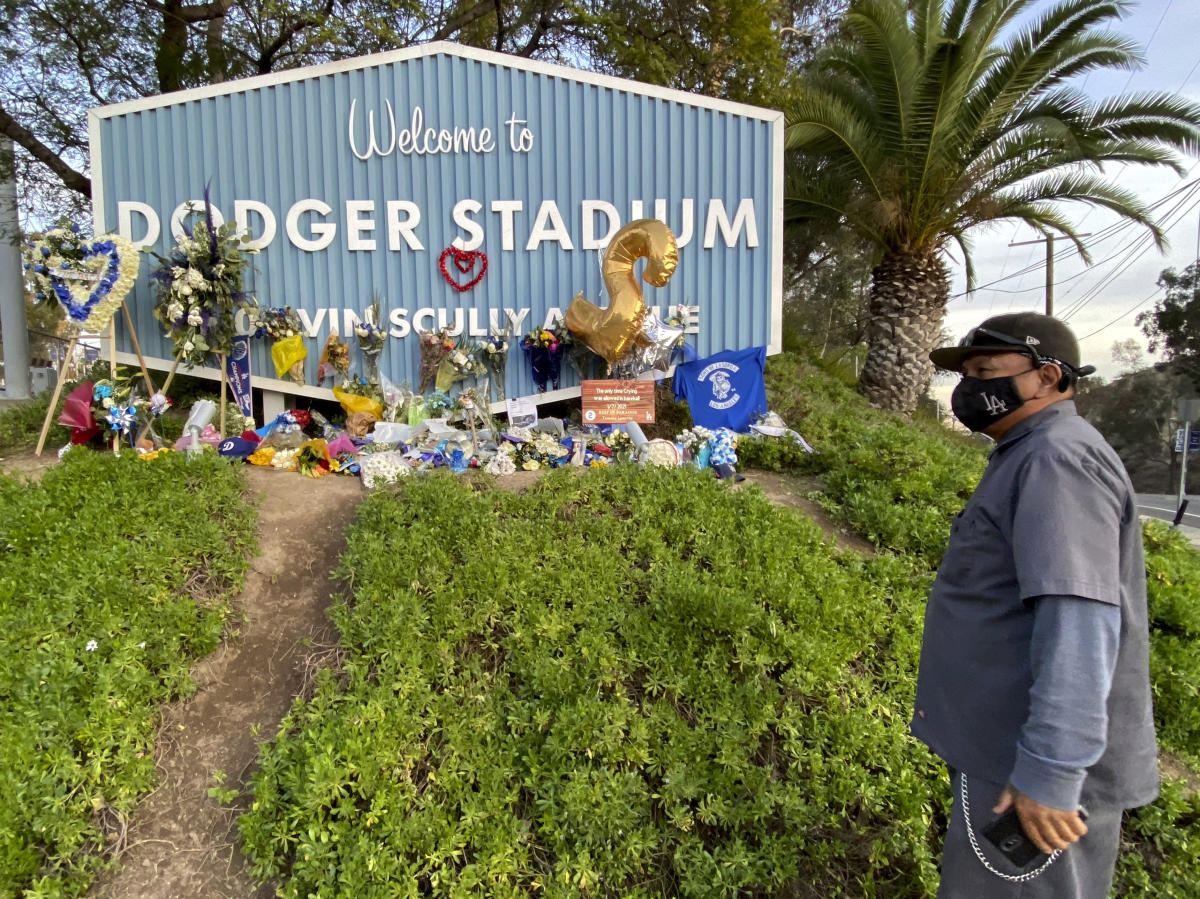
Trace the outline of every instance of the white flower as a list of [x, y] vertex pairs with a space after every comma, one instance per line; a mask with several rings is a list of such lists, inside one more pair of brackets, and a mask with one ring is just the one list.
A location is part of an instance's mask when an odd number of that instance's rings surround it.
[[188, 314], [187, 324], [190, 326], [200, 326], [203, 322], [202, 315], [197, 311], [193, 310]]
[[167, 306], [166, 315], [168, 320], [173, 322], [182, 316], [184, 311], [183, 306], [179, 301], [173, 301]]
[[188, 270], [187, 275], [188, 283], [193, 287], [198, 289], [204, 287], [208, 284], [199, 270], [192, 268]]
[[186, 340], [183, 345], [182, 348], [183, 353], [188, 354], [192, 353], [195, 348], [194, 343], [190, 340]]
[[102, 405], [104, 409], [111, 409], [113, 405], [113, 401], [111, 397], [104, 397], [102, 400]]
[[143, 641], [138, 644], [138, 648], [143, 649], [144, 649], [146, 645], [145, 641]]
[[88, 652], [93, 652], [98, 648], [98, 644], [96, 640], [89, 640], [86, 645], [84, 649]]
[[502, 453], [497, 453], [485, 466], [485, 471], [493, 475], [506, 475], [513, 474], [516, 469], [515, 462], [510, 454]]
[[172, 267], [171, 272], [173, 279], [178, 280], [187, 276], [187, 269], [177, 266]]
[[192, 288], [186, 284], [177, 287], [177, 292], [182, 296], [190, 296], [192, 293]]

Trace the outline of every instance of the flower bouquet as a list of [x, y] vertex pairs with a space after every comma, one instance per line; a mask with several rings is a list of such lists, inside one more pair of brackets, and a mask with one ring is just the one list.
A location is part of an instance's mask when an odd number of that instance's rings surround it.
[[263, 314], [260, 324], [266, 335], [274, 341], [271, 350], [271, 354], [278, 378], [282, 378], [285, 373], [297, 384], [304, 384], [304, 361], [307, 357], [307, 351], [303, 343], [303, 326], [298, 314], [291, 306], [268, 308]]
[[128, 438], [132, 445], [134, 429], [140, 415], [158, 415], [170, 402], [158, 392], [149, 400], [139, 400], [131, 378], [118, 376], [114, 379], [104, 379], [91, 383], [79, 384], [67, 397], [58, 421], [72, 429], [70, 441], [72, 445], [87, 443], [103, 434], [112, 440], [114, 451], [121, 438]]
[[349, 345], [336, 333], [330, 333], [323, 348], [319, 362], [317, 377], [318, 382], [322, 382], [327, 378], [340, 379], [346, 379], [349, 373], [350, 361], [350, 352]]
[[434, 386], [441, 363], [455, 348], [455, 342], [450, 338], [448, 328], [437, 331], [419, 332], [419, 372], [417, 394], [423, 394]]
[[505, 385], [505, 374], [508, 360], [509, 342], [511, 323], [501, 332], [492, 331], [479, 345], [479, 355], [492, 381], [496, 385], [499, 402], [503, 402], [506, 398]]
[[561, 372], [561, 366], [565, 345], [556, 331], [540, 328], [527, 333], [523, 338], [521, 345], [529, 359], [533, 378], [539, 393], [546, 391], [548, 383], [552, 385], [554, 389], [558, 389]]
[[459, 381], [473, 379], [486, 374], [488, 370], [481, 358], [479, 346], [470, 340], [460, 339], [452, 350], [439, 364], [436, 380], [436, 390], [443, 392], [449, 391], [453, 385]]
[[367, 379], [377, 384], [379, 380], [378, 360], [388, 335], [387, 330], [379, 325], [381, 310], [381, 299], [375, 295], [365, 312], [365, 318], [354, 325], [354, 332], [363, 355]]
[[708, 466], [711, 449], [711, 442], [715, 436], [713, 431], [701, 426], [697, 426], [686, 430], [675, 436], [675, 442], [682, 446], [695, 466], [702, 469]]
[[155, 255], [161, 266], [151, 275], [157, 289], [157, 302], [153, 313], [174, 343], [174, 357], [189, 368], [204, 364], [211, 354], [227, 356], [231, 351], [235, 335], [235, 314], [242, 309], [253, 315], [257, 310], [256, 300], [241, 289], [244, 274], [249, 266], [248, 255], [258, 251], [245, 245], [250, 239], [248, 234], [240, 233], [232, 221], [215, 228], [207, 200], [203, 220], [195, 223], [166, 257]]

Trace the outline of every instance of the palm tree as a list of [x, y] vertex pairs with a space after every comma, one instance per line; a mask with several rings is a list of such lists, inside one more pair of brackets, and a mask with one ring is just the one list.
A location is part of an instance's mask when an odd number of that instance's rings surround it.
[[933, 372], [926, 354], [937, 344], [949, 295], [949, 274], [944, 257], [951, 242], [963, 251], [969, 290], [974, 284], [968, 232], [978, 226], [1010, 219], [1021, 221], [1046, 234], [1063, 234], [1088, 258], [1061, 200], [1103, 206], [1150, 229], [1161, 249], [1164, 238], [1144, 202], [1101, 175], [1104, 162], [1167, 165], [1182, 173], [1178, 154], [1200, 149], [1200, 106], [1175, 95], [1151, 93], [1093, 101], [1068, 83], [1072, 77], [1100, 69], [1136, 67], [1142, 61], [1136, 44], [1105, 27], [1127, 7], [1118, 0], [1060, 0], [1023, 28], [1013, 24], [1034, 0], [853, 0], [840, 37], [819, 52], [790, 111], [785, 140], [789, 158], [785, 219], [822, 219], [852, 229], [877, 247], [880, 260], [872, 275], [868, 353], [858, 388], [875, 406], [910, 415]]

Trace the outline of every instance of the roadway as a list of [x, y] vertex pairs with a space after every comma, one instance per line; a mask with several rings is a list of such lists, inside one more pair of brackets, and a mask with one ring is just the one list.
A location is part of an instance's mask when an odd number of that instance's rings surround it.
[[[1177, 495], [1149, 494], [1137, 494], [1135, 498], [1138, 512], [1143, 515], [1161, 519], [1169, 522], [1173, 521], [1177, 507]], [[1187, 512], [1181, 522], [1184, 526], [1200, 528], [1200, 497], [1192, 495], [1187, 497], [1190, 501]]]
[[[1144, 516], [1153, 517], [1169, 522], [1173, 521], [1177, 507], [1177, 496], [1160, 494], [1136, 494], [1135, 499], [1138, 513]], [[1195, 546], [1200, 550], [1200, 497], [1190, 494], [1188, 509], [1180, 523], [1180, 530], [1184, 532]]]

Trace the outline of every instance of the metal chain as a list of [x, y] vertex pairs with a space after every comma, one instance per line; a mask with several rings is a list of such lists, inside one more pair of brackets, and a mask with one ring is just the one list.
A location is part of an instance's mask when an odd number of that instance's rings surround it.
[[1014, 883], [1022, 883], [1035, 879], [1061, 856], [1062, 850], [1055, 850], [1043, 864], [1036, 870], [1020, 875], [1009, 875], [998, 870], [991, 864], [982, 851], [977, 841], [971, 822], [968, 794], [968, 783], [966, 775], [960, 772], [961, 782], [961, 800], [966, 828], [970, 843], [979, 861], [989, 872], [1006, 881]]

